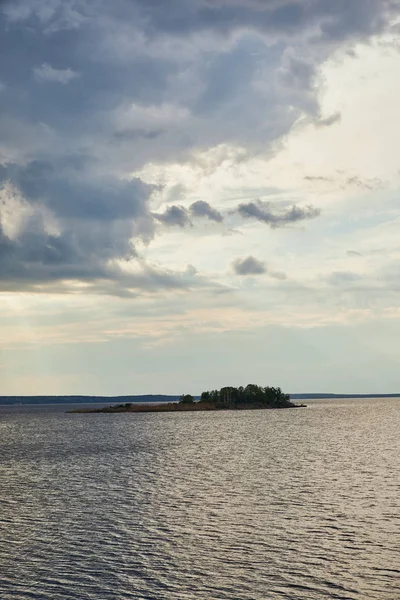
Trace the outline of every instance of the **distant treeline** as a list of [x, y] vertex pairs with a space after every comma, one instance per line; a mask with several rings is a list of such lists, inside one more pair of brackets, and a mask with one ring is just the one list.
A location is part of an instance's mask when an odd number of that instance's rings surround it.
[[117, 396], [113, 397], [99, 396], [0, 396], [0, 405], [24, 405], [47, 404], [84, 404], [110, 402], [114, 403], [141, 402], [147, 403], [154, 402], [175, 402], [179, 400], [179, 396], [163, 395], [131, 395], [127, 396]]

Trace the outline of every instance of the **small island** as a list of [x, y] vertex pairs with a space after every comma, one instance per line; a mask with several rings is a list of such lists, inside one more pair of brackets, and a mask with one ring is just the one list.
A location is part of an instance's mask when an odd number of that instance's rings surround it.
[[290, 395], [284, 394], [280, 387], [263, 387], [249, 383], [246, 387], [224, 387], [219, 390], [205, 391], [197, 401], [192, 395], [186, 394], [181, 396], [179, 402], [174, 402], [159, 404], [141, 404], [128, 403], [108, 406], [103, 408], [80, 408], [69, 411], [71, 413], [113, 413], [130, 412], [134, 413], [153, 412], [176, 412], [199, 411], [228, 410], [280, 409], [305, 407], [305, 405], [291, 402]]

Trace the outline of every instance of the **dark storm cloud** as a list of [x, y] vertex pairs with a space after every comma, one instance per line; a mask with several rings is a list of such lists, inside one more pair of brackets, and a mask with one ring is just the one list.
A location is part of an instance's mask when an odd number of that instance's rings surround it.
[[147, 208], [147, 200], [154, 187], [145, 184], [138, 179], [133, 179], [129, 181], [120, 181], [114, 178], [104, 178], [100, 175], [94, 179], [87, 176], [80, 163], [75, 167], [73, 157], [64, 157], [63, 161], [35, 160], [25, 165], [8, 164], [0, 170], [0, 181], [8, 180], [15, 184], [28, 202], [44, 204], [60, 218], [110, 220], [145, 217], [150, 220]]
[[[235, 0], [170, 0], [151, 2], [147, 0], [116, 0], [116, 12], [126, 11], [126, 15], [141, 17], [143, 26], [149, 35], [163, 32], [172, 35], [182, 35], [198, 31], [215, 30], [225, 33], [240, 28], [253, 28], [262, 32], [300, 35], [304, 29], [314, 30], [314, 35], [331, 40], [342, 39], [351, 35], [365, 35], [380, 31], [391, 15], [395, 14], [398, 8], [398, 2], [390, 0], [351, 0], [337, 0], [330, 2], [323, 0]], [[104, 2], [99, 5], [104, 7]]]
[[203, 279], [196, 277], [196, 272], [193, 267], [182, 272], [148, 265], [141, 260], [135, 260], [136, 268], [134, 272], [124, 269], [114, 260], [123, 257], [128, 261], [137, 257], [136, 251], [130, 244], [131, 233], [126, 225], [108, 223], [108, 229], [96, 226], [93, 222], [86, 222], [84, 227], [72, 225], [60, 234], [52, 234], [47, 231], [44, 219], [35, 215], [15, 239], [9, 239], [0, 223], [0, 290], [5, 291], [29, 290], [34, 291], [50, 290], [58, 293], [70, 291], [64, 282], [72, 281], [85, 283], [85, 292], [116, 295], [123, 297], [133, 297], [139, 292], [147, 291], [151, 293], [166, 289], [189, 289], [194, 286], [213, 286]]
[[213, 221], [220, 223], [223, 221], [223, 217], [221, 213], [215, 209], [208, 203], [204, 201], [197, 201], [191, 204], [190, 209], [191, 214], [195, 217], [205, 217]]
[[[92, 281], [98, 278], [110, 278], [112, 269], [107, 269], [107, 260], [114, 257], [114, 253], [108, 244], [111, 240], [106, 238], [106, 232], [96, 232], [89, 226], [84, 230], [80, 228], [72, 228], [58, 235], [47, 232], [43, 217], [39, 215], [30, 218], [14, 240], [5, 235], [3, 225], [0, 230], [0, 280], [5, 283], [12, 281], [19, 282], [23, 288], [38, 284], [43, 284], [64, 279], [87, 281]], [[129, 248], [130, 253], [134, 251]]]
[[[2, 192], [3, 202], [0, 206], [0, 224], [2, 228], [3, 250], [0, 257], [1, 277], [40, 281], [66, 279], [92, 280], [96, 278], [117, 277], [119, 270], [109, 265], [116, 260], [128, 260], [136, 255], [134, 241], [140, 239], [148, 243], [154, 232], [154, 221], [148, 210], [147, 200], [153, 188], [138, 180], [122, 181], [115, 178], [90, 178], [81, 161], [76, 162], [68, 157], [61, 161], [33, 161], [27, 165], [7, 164], [0, 169], [0, 181], [3, 185]], [[13, 238], [7, 240], [4, 233], [10, 211], [19, 211], [26, 215], [21, 221]], [[8, 186], [12, 191], [11, 198], [6, 192]], [[16, 204], [13, 198], [19, 199]]]
[[273, 210], [273, 207], [271, 203], [258, 200], [259, 201], [240, 204], [237, 209], [237, 211], [244, 219], [255, 219], [267, 224], [274, 228], [282, 227], [302, 221], [315, 218], [320, 215], [320, 209], [310, 206], [303, 207], [293, 206], [290, 208], [283, 211]]
[[[213, 0], [92, 0], [15, 0], [0, 3], [0, 179], [3, 185], [0, 221], [0, 289], [24, 289], [28, 285], [77, 280], [126, 292], [128, 284], [146, 289], [173, 285], [187, 287], [186, 277], [167, 272], [146, 272], [142, 277], [124, 274], [118, 262], [136, 256], [135, 244], [138, 240], [148, 243], [154, 234], [155, 220], [168, 226], [190, 227], [192, 219], [204, 217], [221, 224], [223, 216], [206, 202], [195, 202], [187, 209], [174, 203], [163, 213], [151, 214], [148, 201], [154, 188], [131, 176], [147, 163], [191, 162], [195, 151], [222, 145], [237, 145], [250, 154], [269, 150], [277, 139], [288, 133], [300, 116], [306, 114], [318, 124], [332, 125], [335, 117], [321, 120], [316, 83], [320, 64], [345, 43], [347, 49], [388, 27], [391, 19], [398, 14], [399, 2], [388, 0]], [[316, 217], [320, 211], [312, 207], [277, 210], [264, 202], [252, 202], [238, 206], [239, 215], [279, 227]], [[4, 191], [8, 185], [21, 200], [14, 202]], [[10, 223], [15, 216], [19, 225], [14, 231]], [[347, 185], [361, 185], [353, 178]]]
[[[0, 166], [0, 289], [34, 289], [38, 286], [59, 286], [62, 281], [79, 281], [117, 293], [119, 289], [126, 293], [131, 288], [138, 288], [150, 291], [172, 287], [183, 288], [188, 286], [186, 280], [172, 272], [151, 269], [142, 263], [141, 274], [131, 274], [121, 268], [121, 261], [130, 261], [138, 256], [133, 243], [139, 239], [147, 243], [152, 238], [154, 231], [154, 220], [148, 209], [147, 199], [153, 188], [138, 180], [124, 181], [106, 179], [86, 180], [86, 171], [74, 167], [74, 160], [55, 163], [34, 161], [24, 166], [12, 164]], [[19, 210], [23, 215], [11, 235], [8, 231], [10, 221]]]
[[[77, 0], [17, 0], [3, 3], [0, 38], [0, 71], [5, 90], [0, 96], [0, 113], [20, 120], [45, 125], [66, 144], [85, 146], [94, 154], [123, 165], [143, 163], [149, 160], [174, 158], [195, 147], [206, 147], [227, 142], [240, 143], [249, 148], [265, 149], [271, 141], [286, 133], [303, 111], [319, 122], [320, 117], [318, 99], [314, 84], [317, 67], [342, 40], [355, 41], [381, 31], [396, 12], [399, 3], [386, 0], [338, 0], [332, 3], [321, 0], [208, 1], [204, 0], [151, 2], [147, 0], [118, 0], [114, 2]], [[125, 102], [148, 106], [177, 105], [188, 109], [188, 122], [171, 118], [159, 124], [152, 114], [148, 123], [115, 124], [113, 114]], [[194, 45], [191, 38], [197, 32], [209, 33], [214, 40], [211, 48]], [[235, 41], [228, 41], [227, 33], [240, 32]], [[0, 123], [0, 138], [5, 137]]]

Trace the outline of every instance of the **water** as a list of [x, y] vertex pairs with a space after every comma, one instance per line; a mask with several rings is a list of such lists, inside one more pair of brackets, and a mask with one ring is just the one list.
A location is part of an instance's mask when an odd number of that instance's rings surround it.
[[400, 600], [400, 399], [311, 401], [308, 408], [299, 410], [160, 414], [64, 414], [66, 407], [0, 407], [0, 599], [5, 600], [90, 600], [158, 599], [163, 600], [261, 600], [265, 599], [322, 600]]

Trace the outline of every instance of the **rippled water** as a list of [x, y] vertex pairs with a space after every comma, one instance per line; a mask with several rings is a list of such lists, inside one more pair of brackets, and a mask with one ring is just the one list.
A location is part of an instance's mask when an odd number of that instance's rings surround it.
[[264, 599], [323, 600], [327, 599], [400, 600], [400, 400], [376, 400], [310, 401], [308, 409], [298, 410], [161, 414], [64, 414], [65, 407], [0, 407], [0, 599], [66, 599], [259, 600]]

